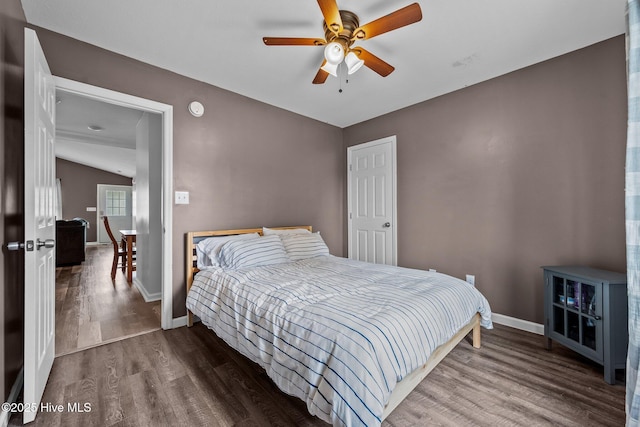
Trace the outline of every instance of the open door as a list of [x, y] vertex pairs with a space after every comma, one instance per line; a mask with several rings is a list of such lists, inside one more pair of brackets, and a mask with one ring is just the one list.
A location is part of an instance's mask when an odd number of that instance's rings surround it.
[[55, 206], [56, 202], [55, 173], [55, 84], [36, 34], [32, 29], [25, 29], [25, 157], [24, 177], [25, 207], [24, 211], [25, 225], [25, 276], [24, 395], [25, 411], [23, 416], [24, 423], [34, 421], [54, 361], [55, 325], [54, 317], [55, 303]]

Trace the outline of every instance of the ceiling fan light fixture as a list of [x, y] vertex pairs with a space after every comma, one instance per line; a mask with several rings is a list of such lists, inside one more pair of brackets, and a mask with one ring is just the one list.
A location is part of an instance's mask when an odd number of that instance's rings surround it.
[[354, 73], [360, 69], [364, 64], [364, 61], [357, 56], [354, 52], [350, 52], [346, 55], [345, 60], [345, 62], [347, 66], [348, 70], [348, 74], [350, 75]]
[[336, 66], [341, 63], [344, 59], [344, 55], [345, 55], [343, 46], [339, 43], [335, 42], [332, 42], [327, 44], [324, 51], [324, 55], [327, 62], [328, 63]]
[[338, 67], [343, 61], [347, 66], [347, 74], [353, 74], [364, 65], [384, 78], [394, 71], [394, 67], [361, 47], [356, 47], [352, 55], [351, 45], [358, 40], [367, 40], [389, 32], [422, 21], [422, 11], [419, 3], [415, 2], [361, 26], [358, 15], [350, 11], [338, 8], [338, 0], [317, 0], [324, 19], [322, 23], [325, 35], [324, 39], [292, 37], [263, 37], [263, 42], [268, 46], [324, 46], [324, 60], [312, 82], [314, 84], [324, 84], [329, 75], [337, 76]]
[[333, 64], [327, 61], [321, 68], [323, 70], [331, 75], [335, 77], [337, 77], [337, 71], [339, 64]]

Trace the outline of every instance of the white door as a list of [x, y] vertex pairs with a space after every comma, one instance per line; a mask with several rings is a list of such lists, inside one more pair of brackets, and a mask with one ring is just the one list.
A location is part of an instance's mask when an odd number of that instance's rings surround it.
[[116, 239], [121, 239], [118, 230], [124, 229], [128, 230], [136, 228], [133, 226], [132, 193], [132, 186], [97, 184], [98, 229], [97, 239], [99, 243], [111, 243], [103, 222], [102, 217], [106, 215], [109, 219], [110, 228]]
[[348, 148], [348, 210], [349, 258], [375, 263], [397, 265], [396, 185], [396, 137], [392, 136]]
[[55, 240], [55, 150], [55, 84], [36, 34], [33, 30], [25, 29], [25, 80], [24, 84], [25, 102], [25, 165], [24, 169], [25, 215], [25, 276], [24, 391], [25, 410], [22, 419], [26, 423], [34, 420], [54, 359], [55, 326], [54, 321], [55, 297], [55, 252], [53, 248]]

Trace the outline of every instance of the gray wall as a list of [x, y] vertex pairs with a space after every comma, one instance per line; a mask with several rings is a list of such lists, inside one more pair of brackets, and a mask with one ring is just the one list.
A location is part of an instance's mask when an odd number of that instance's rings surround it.
[[62, 159], [56, 158], [56, 177], [61, 179], [62, 209], [62, 213], [63, 219], [71, 219], [77, 217], [83, 218], [89, 221], [90, 225], [87, 230], [87, 241], [92, 242], [97, 241], [97, 229], [98, 229], [96, 212], [87, 212], [86, 207], [97, 207], [97, 184], [126, 185], [132, 185], [131, 178], [126, 177], [98, 169]]
[[[625, 269], [623, 184], [626, 107], [624, 40], [620, 37], [342, 130], [42, 29], [36, 29], [52, 69], [56, 75], [174, 105], [174, 188], [191, 192], [191, 205], [174, 207], [174, 316], [184, 315], [183, 243], [186, 230], [308, 223], [321, 230], [333, 253], [345, 254], [345, 147], [393, 134], [398, 136], [399, 195], [399, 263], [411, 267], [430, 267], [460, 277], [467, 273], [476, 275], [477, 286], [487, 294], [495, 312], [542, 323], [542, 264], [583, 264], [620, 271]], [[185, 108], [193, 98], [202, 101], [207, 111], [202, 119], [191, 117]]]
[[[218, 88], [96, 47], [53, 32], [35, 27], [54, 75], [161, 102], [174, 106], [174, 189], [190, 192], [190, 205], [174, 205], [173, 240], [174, 317], [185, 315], [184, 264], [184, 236], [187, 231], [224, 228], [310, 224], [321, 232], [333, 254], [341, 255], [343, 247], [343, 214], [344, 160], [341, 129]], [[205, 105], [205, 116], [196, 119], [188, 113], [187, 106], [195, 98]]]
[[135, 185], [136, 211], [136, 245], [137, 249], [136, 262], [136, 282], [143, 288], [143, 294], [153, 300], [161, 298], [162, 284], [161, 280], [162, 274], [158, 266], [162, 265], [162, 173], [162, 119], [160, 115], [144, 113], [136, 128], [136, 173], [137, 177]]
[[536, 322], [543, 323], [543, 298], [542, 265], [577, 264], [625, 272], [624, 171], [626, 135], [626, 86], [624, 37], [620, 36], [592, 46], [447, 95], [344, 129], [345, 147], [390, 135], [397, 135], [398, 169], [398, 226], [399, 264], [407, 267], [432, 268], [462, 278], [467, 274], [476, 274], [476, 285], [488, 297], [494, 312]]
[[25, 17], [19, 0], [2, 0], [0, 4], [0, 241], [3, 247], [0, 258], [0, 384], [3, 402], [7, 401], [11, 389], [23, 364], [24, 253], [20, 251], [8, 252], [5, 247], [6, 243], [12, 241], [24, 241], [24, 177], [23, 173], [24, 155], [24, 123], [23, 119], [24, 101], [24, 33]]

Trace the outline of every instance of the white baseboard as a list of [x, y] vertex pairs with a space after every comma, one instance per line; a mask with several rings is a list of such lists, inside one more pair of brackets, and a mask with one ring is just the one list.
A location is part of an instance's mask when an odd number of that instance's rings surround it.
[[508, 316], [495, 313], [492, 313], [492, 320], [494, 323], [503, 325], [540, 335], [544, 335], [544, 325]]
[[171, 328], [175, 328], [182, 327], [187, 325], [187, 317], [186, 315], [184, 316], [172, 319]]
[[[22, 390], [24, 377], [24, 368], [21, 369], [12, 387], [6, 403], [10, 403], [9, 404], [17, 402], [19, 395]], [[10, 416], [11, 416], [12, 412], [8, 411], [0, 411], [0, 427], [5, 427], [8, 425]]]
[[162, 299], [162, 293], [161, 291], [154, 293], [149, 293], [146, 289], [142, 284], [142, 283], [137, 280], [137, 278], [133, 278], [133, 283], [142, 295], [145, 302], [149, 302], [158, 301]]

